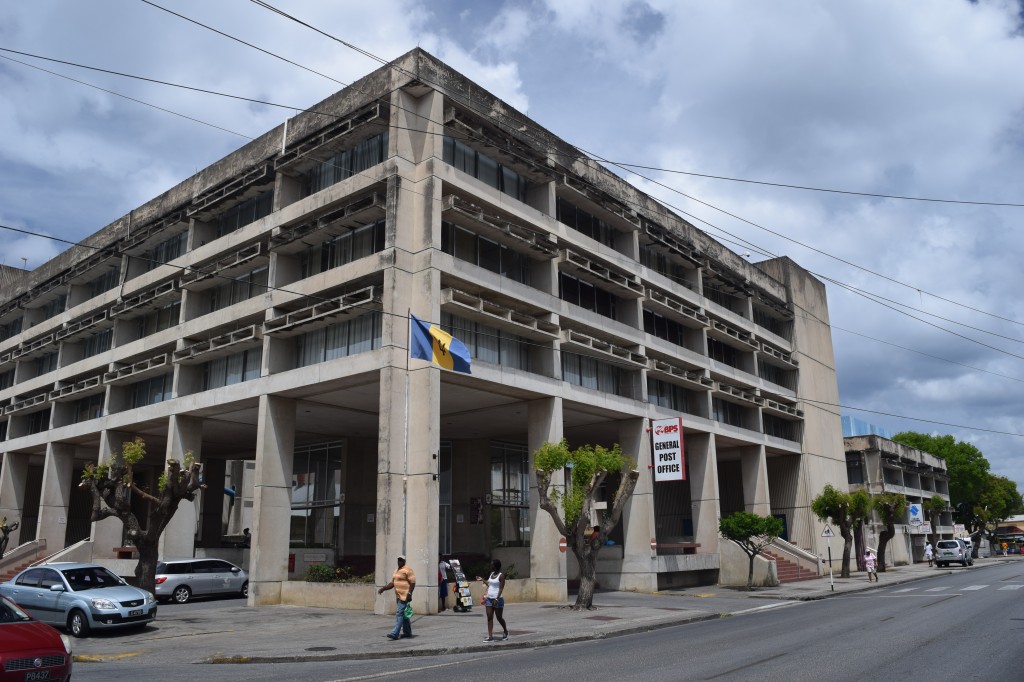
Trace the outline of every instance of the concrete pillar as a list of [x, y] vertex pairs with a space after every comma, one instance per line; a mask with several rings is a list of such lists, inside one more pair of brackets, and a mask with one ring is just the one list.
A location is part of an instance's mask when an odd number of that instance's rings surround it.
[[[197, 524], [199, 498], [194, 501], [181, 500], [175, 513], [160, 538], [160, 556], [170, 558], [193, 556]], [[191, 452], [196, 461], [201, 461], [202, 435], [203, 419], [175, 414], [169, 417], [166, 455], [165, 460], [177, 459], [184, 466], [186, 453]]]
[[741, 448], [741, 464], [745, 510], [763, 516], [768, 516], [771, 512], [766, 461], [766, 454], [764, 444]]
[[72, 488], [77, 482], [73, 480], [75, 447], [69, 444], [52, 442], [47, 445], [44, 467], [36, 538], [46, 539], [48, 555], [64, 548], [67, 529], [68, 512]]
[[[563, 436], [562, 398], [542, 398], [528, 403], [528, 439], [530, 483], [529, 501], [530, 505], [529, 516], [531, 526], [530, 575], [535, 585], [537, 602], [564, 602], [568, 600], [566, 580], [567, 575], [566, 554], [558, 549], [561, 536], [547, 511], [540, 509], [533, 454], [545, 442], [558, 443]], [[552, 475], [552, 485], [564, 489], [564, 472], [557, 472]]]
[[[652, 460], [649, 434], [646, 430], [649, 422], [644, 418], [635, 418], [620, 421], [618, 440], [623, 452], [635, 460], [640, 474], [633, 493], [625, 508], [622, 519], [624, 538], [624, 556], [618, 589], [651, 592], [657, 591], [657, 554], [651, 548], [651, 540], [656, 537], [654, 485], [650, 467]], [[615, 494], [610, 489], [608, 495]]]
[[206, 459], [203, 463], [203, 477], [208, 487], [201, 491], [197, 499], [200, 511], [199, 528], [199, 538], [204, 547], [220, 547], [224, 529], [224, 518], [225, 496], [223, 492], [226, 472], [226, 461], [222, 459]]
[[719, 493], [715, 442], [712, 434], [684, 434], [690, 477], [690, 485], [694, 533], [694, 542], [700, 545], [698, 553], [718, 553]]
[[[92, 523], [91, 537], [93, 544], [93, 558], [110, 558], [114, 557], [113, 548], [122, 546], [124, 531], [123, 522], [116, 517], [109, 517], [100, 521]], [[133, 435], [117, 431], [103, 430], [100, 435], [100, 444], [98, 456], [98, 464], [109, 463], [113, 454], [121, 455], [123, 443], [132, 441]]]
[[248, 602], [250, 606], [280, 603], [282, 582], [288, 578], [288, 555], [291, 514], [291, 480], [294, 455], [295, 409], [294, 400], [272, 395], [261, 395], [259, 400], [256, 451], [257, 455], [253, 505], [252, 546], [250, 558], [250, 588]]
[[19, 521], [19, 528], [10, 533], [7, 551], [19, 546], [22, 535], [20, 524], [24, 511], [26, 488], [28, 480], [29, 454], [25, 453], [5, 452], [3, 458], [2, 469], [0, 469], [0, 518], [6, 517], [9, 524]]

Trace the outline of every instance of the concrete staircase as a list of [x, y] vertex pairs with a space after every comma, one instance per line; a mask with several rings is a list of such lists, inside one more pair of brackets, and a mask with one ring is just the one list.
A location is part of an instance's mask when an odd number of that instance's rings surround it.
[[816, 573], [789, 560], [777, 553], [773, 552], [769, 549], [763, 549], [761, 554], [776, 562], [777, 576], [781, 583], [789, 583], [822, 578]]
[[0, 572], [0, 582], [7, 582], [18, 573], [36, 562], [34, 558], [30, 558], [21, 562], [7, 566]]

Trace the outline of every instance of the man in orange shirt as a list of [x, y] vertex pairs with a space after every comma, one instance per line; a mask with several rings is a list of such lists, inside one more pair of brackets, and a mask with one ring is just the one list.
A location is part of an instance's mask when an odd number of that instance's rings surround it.
[[405, 616], [405, 610], [407, 605], [411, 604], [412, 596], [416, 582], [414, 572], [406, 566], [406, 556], [399, 556], [397, 560], [397, 567], [390, 582], [378, 590], [378, 594], [382, 594], [385, 590], [395, 589], [396, 595], [396, 621], [394, 629], [386, 636], [391, 640], [399, 640], [400, 632], [402, 637], [412, 637], [411, 620]]

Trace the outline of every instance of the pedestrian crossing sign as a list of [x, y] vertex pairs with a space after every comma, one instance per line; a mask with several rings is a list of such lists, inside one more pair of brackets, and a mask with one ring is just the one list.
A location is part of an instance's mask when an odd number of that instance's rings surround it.
[[830, 526], [826, 525], [820, 537], [827, 538], [831, 538], [836, 536]]

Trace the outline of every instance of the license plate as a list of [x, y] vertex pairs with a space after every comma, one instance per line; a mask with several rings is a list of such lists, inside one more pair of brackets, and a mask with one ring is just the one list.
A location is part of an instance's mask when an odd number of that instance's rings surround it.
[[27, 682], [46, 680], [50, 680], [49, 672], [51, 671], [46, 670], [44, 671], [38, 671], [26, 672], [24, 680]]
[[143, 615], [143, 610], [141, 609], [136, 609], [138, 610], [133, 610], [129, 611], [129, 617], [132, 617], [139, 616]]

